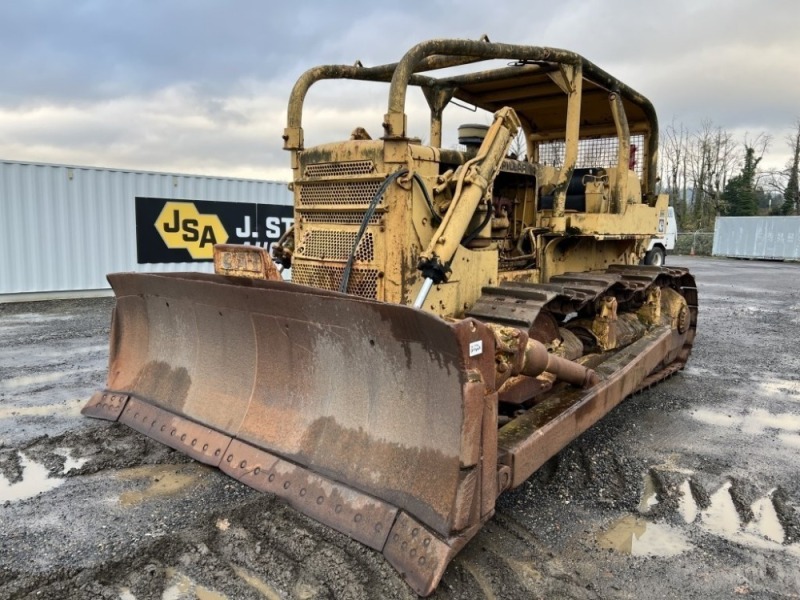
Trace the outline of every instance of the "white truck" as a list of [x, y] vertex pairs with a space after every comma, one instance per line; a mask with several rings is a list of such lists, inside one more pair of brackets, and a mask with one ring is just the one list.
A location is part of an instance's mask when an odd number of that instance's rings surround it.
[[667, 252], [673, 250], [675, 246], [677, 235], [677, 220], [675, 215], [674, 208], [670, 206], [668, 209], [668, 214], [666, 222], [663, 226], [659, 222], [659, 229], [662, 233], [658, 236], [654, 236], [649, 243], [647, 251], [642, 261], [645, 264], [659, 266], [664, 265]]

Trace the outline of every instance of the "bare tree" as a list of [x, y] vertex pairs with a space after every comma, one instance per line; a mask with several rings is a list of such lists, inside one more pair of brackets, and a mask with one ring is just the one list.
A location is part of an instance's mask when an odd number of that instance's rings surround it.
[[677, 127], [673, 121], [662, 133], [661, 155], [662, 185], [666, 185], [665, 191], [670, 197], [670, 203], [675, 209], [679, 224], [683, 225], [686, 219], [687, 201], [687, 185], [686, 176], [689, 135], [683, 124]]
[[525, 133], [521, 127], [517, 133], [517, 134], [511, 142], [509, 150], [510, 154], [515, 158], [519, 160], [526, 160], [527, 149]]
[[796, 215], [800, 214], [800, 118], [795, 122], [795, 129], [794, 133], [787, 137], [787, 141], [792, 151], [792, 155], [787, 168], [787, 173], [786, 184], [783, 194], [784, 201], [781, 208], [782, 214], [789, 215]]
[[711, 121], [704, 121], [700, 129], [692, 136], [688, 148], [687, 159], [692, 188], [692, 208], [690, 225], [698, 229], [711, 228], [717, 214], [724, 212], [723, 191], [731, 174], [737, 170], [737, 166], [741, 163], [741, 155], [731, 133], [719, 127], [714, 127]]

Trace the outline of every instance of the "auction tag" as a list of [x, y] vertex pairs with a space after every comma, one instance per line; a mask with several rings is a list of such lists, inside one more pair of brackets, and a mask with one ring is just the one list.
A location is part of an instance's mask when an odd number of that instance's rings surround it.
[[478, 340], [470, 343], [469, 348], [469, 356], [472, 357], [480, 355], [483, 351], [482, 344], [482, 340]]

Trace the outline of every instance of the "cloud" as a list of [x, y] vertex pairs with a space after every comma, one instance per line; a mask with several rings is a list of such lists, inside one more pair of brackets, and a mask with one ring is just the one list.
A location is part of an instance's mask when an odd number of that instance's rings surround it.
[[[794, 31], [800, 15], [800, 2], [780, 0], [768, 5], [747, 0], [646, 3], [623, 0], [510, 1], [487, 8], [485, 2], [445, 0], [382, 6], [372, 1], [279, 3], [239, 0], [234, 2], [186, 1], [5, 2], [0, 7], [0, 67], [0, 157], [13, 159], [255, 177], [289, 177], [288, 156], [281, 149], [287, 99], [294, 81], [306, 69], [325, 62], [350, 64], [360, 58], [366, 66], [395, 61], [418, 40], [439, 37], [477, 38], [484, 32], [494, 41], [557, 46], [577, 51], [652, 99], [663, 123], [680, 120], [693, 130], [705, 118], [731, 131], [772, 134], [774, 161], [783, 160], [783, 138], [800, 114], [800, 82], [794, 62], [800, 51], [800, 38]], [[387, 89], [374, 85], [322, 83], [311, 88], [304, 121], [308, 144], [342, 139], [357, 125], [379, 136]], [[410, 96], [409, 111], [413, 133], [427, 138], [425, 105], [419, 94]], [[486, 119], [459, 109], [445, 120], [445, 145], [453, 142], [458, 123]]]

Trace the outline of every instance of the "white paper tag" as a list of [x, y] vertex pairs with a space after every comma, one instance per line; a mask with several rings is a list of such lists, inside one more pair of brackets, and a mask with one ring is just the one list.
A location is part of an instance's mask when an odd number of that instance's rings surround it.
[[469, 348], [469, 356], [472, 357], [480, 355], [483, 351], [482, 346], [482, 340], [478, 340], [470, 343]]

